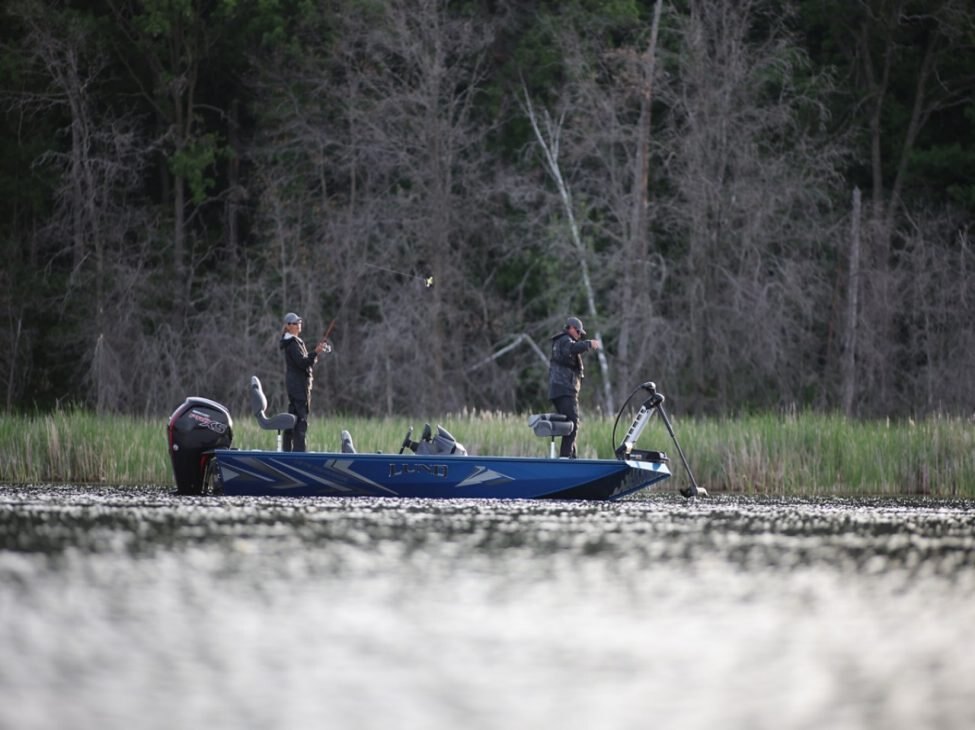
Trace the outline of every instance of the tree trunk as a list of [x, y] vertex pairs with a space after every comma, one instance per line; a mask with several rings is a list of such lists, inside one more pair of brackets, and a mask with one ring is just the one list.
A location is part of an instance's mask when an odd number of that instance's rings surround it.
[[[558, 144], [562, 120], [555, 126], [546, 113], [546, 129], [543, 133], [526, 88], [523, 87], [524, 106], [537, 140], [542, 150], [547, 171], [556, 185], [568, 225], [572, 244], [578, 256], [587, 305], [587, 316], [593, 319], [598, 319], [598, 315], [590, 272], [586, 246], [582, 240], [574, 212], [574, 208], [570, 189], [562, 174], [558, 156]], [[602, 405], [605, 413], [615, 413], [615, 405], [607, 360], [603, 348], [596, 351], [603, 380], [603, 390]], [[594, 339], [602, 340], [599, 328], [593, 327]]]
[[231, 274], [235, 271], [238, 257], [239, 241], [239, 212], [242, 193], [240, 178], [240, 166], [241, 146], [239, 136], [239, 104], [236, 99], [231, 102], [228, 123], [228, 143], [230, 150], [230, 158], [228, 162], [228, 193], [225, 210], [225, 247]]
[[847, 279], [847, 302], [841, 366], [841, 402], [843, 413], [849, 417], [853, 415], [853, 407], [856, 388], [856, 359], [860, 270], [860, 249], [861, 193], [859, 188], [854, 188], [852, 200], [852, 211], [848, 274]]
[[651, 133], [653, 84], [655, 69], [656, 48], [663, 0], [656, 1], [649, 44], [641, 65], [643, 80], [637, 142], [637, 150], [631, 194], [631, 212], [630, 233], [622, 269], [622, 300], [623, 306], [617, 349], [623, 383], [628, 384], [634, 379], [634, 364], [631, 343], [634, 333], [650, 318], [652, 303], [641, 288], [647, 251], [647, 223], [649, 180], [649, 150]]

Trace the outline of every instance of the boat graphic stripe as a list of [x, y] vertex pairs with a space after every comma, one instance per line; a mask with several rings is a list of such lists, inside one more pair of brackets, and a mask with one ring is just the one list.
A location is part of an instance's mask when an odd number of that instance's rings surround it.
[[503, 484], [514, 480], [508, 476], [483, 466], [477, 466], [473, 473], [457, 484], [456, 487], [464, 487]]
[[230, 465], [221, 464], [222, 474], [225, 483], [230, 483], [236, 478], [247, 480], [259, 480], [267, 483], [268, 489], [278, 492], [303, 489], [316, 484], [335, 492], [344, 493], [359, 493], [365, 487], [397, 497], [397, 492], [353, 471], [354, 462], [334, 459], [329, 460], [319, 467], [326, 473], [316, 473], [290, 464], [284, 460], [239, 456], [233, 458]]
[[268, 488], [277, 491], [284, 491], [306, 487], [306, 483], [298, 480], [287, 471], [281, 468], [275, 468], [282, 466], [276, 459], [260, 459], [242, 456], [233, 459], [231, 467], [222, 466], [224, 482], [230, 482], [236, 477], [244, 479], [259, 479], [268, 483]]
[[326, 468], [339, 473], [361, 485], [363, 484], [371, 486], [376, 489], [394, 496], [398, 494], [396, 491], [352, 471], [352, 467], [356, 464], [354, 461], [350, 462], [346, 460], [331, 459], [326, 464]]

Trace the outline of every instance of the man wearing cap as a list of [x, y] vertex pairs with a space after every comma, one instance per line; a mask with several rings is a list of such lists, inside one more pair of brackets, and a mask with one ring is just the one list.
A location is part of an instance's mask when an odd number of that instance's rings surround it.
[[313, 352], [309, 353], [305, 344], [301, 338], [302, 319], [296, 313], [290, 312], [284, 316], [284, 330], [278, 347], [283, 351], [286, 364], [286, 388], [289, 402], [288, 411], [296, 416], [295, 428], [283, 432], [283, 451], [305, 451], [311, 390], [313, 382], [313, 367], [322, 351], [327, 352], [332, 350], [325, 340], [318, 343]]
[[573, 430], [561, 439], [560, 457], [576, 458], [576, 441], [580, 421], [578, 403], [578, 397], [584, 372], [582, 354], [592, 350], [600, 350], [601, 344], [599, 340], [584, 340], [586, 333], [580, 319], [574, 316], [567, 319], [564, 330], [552, 338], [549, 380], [549, 397], [558, 412], [568, 418], [573, 424]]

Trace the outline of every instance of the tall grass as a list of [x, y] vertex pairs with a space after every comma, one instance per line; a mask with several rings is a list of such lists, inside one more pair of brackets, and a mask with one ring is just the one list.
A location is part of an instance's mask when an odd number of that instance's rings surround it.
[[923, 495], [975, 497], [975, 428], [962, 419], [933, 417], [920, 421], [853, 421], [836, 415], [804, 414], [786, 417], [770, 415], [752, 416], [731, 420], [690, 421], [680, 424], [682, 445], [686, 437], [695, 461], [691, 466], [705, 475], [702, 479], [726, 490], [749, 493], [791, 494], [830, 494]]
[[[757, 415], [728, 419], [672, 419], [676, 433], [698, 483], [713, 491], [783, 495], [916, 495], [975, 497], [975, 427], [962, 419], [934, 417], [917, 422], [853, 421], [839, 416], [807, 413], [795, 415]], [[165, 420], [96, 415], [78, 410], [31, 416], [0, 415], [0, 483], [83, 483], [171, 485], [173, 481], [168, 453]], [[547, 456], [550, 442], [533, 436], [523, 415], [473, 412], [449, 415], [438, 421], [474, 454], [502, 454], [520, 456]], [[424, 423], [403, 418], [312, 417], [308, 435], [310, 449], [338, 451], [341, 429], [349, 430], [359, 452], [398, 452], [410, 425], [414, 426], [412, 438], [417, 441]], [[613, 458], [613, 419], [592, 417], [584, 421], [580, 439], [580, 457]], [[639, 446], [666, 451], [670, 456], [675, 490], [689, 481], [673, 442], [661, 423], [654, 419], [642, 435]], [[233, 425], [235, 448], [275, 449], [275, 432], [262, 432], [251, 418], [238, 418]], [[629, 422], [618, 424], [616, 440], [620, 440]]]

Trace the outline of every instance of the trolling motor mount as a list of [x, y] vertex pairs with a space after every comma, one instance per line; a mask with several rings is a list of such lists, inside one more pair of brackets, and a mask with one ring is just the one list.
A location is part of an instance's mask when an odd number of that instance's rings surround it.
[[[615, 451], [617, 458], [624, 460], [630, 459], [635, 460], [648, 459], [659, 452], [645, 452], [633, 448], [634, 444], [655, 412], [659, 414], [676, 448], [691, 484], [680, 492], [685, 497], [707, 496], [707, 491], [697, 484], [683, 451], [679, 443], [669, 418], [663, 406], [665, 397], [656, 391], [656, 384], [652, 381], [647, 381], [638, 386], [631, 394], [630, 399], [640, 388], [650, 394], [642, 404], [631, 426]], [[620, 410], [621, 414], [629, 399]], [[660, 454], [664, 461], [667, 456]]]

